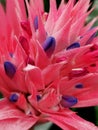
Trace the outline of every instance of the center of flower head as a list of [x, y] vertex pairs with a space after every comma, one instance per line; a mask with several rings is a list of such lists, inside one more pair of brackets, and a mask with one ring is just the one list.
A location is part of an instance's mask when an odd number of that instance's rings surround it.
[[[50, 109], [54, 111], [57, 111], [60, 106], [65, 107], [63, 108], [68, 108], [72, 107], [76, 104], [77, 104], [78, 101], [76, 97], [68, 95], [62, 95], [62, 98], [60, 95], [60, 97], [56, 95], [55, 94], [54, 92], [50, 94], [51, 93], [48, 93], [42, 96], [43, 95], [36, 95], [36, 99], [31, 98], [30, 101], [28, 97], [31, 95], [26, 95], [22, 93], [14, 93], [16, 92], [10, 94], [12, 95], [9, 96], [9, 100], [12, 104], [13, 102], [13, 105], [17, 106], [17, 108], [23, 112], [27, 115], [28, 115], [32, 116], [33, 114], [37, 116], [41, 115], [41, 109]], [[33, 105], [32, 102], [35, 102]], [[36, 106], [35, 104], [36, 102]], [[36, 101], [33, 101], [34, 100]]]

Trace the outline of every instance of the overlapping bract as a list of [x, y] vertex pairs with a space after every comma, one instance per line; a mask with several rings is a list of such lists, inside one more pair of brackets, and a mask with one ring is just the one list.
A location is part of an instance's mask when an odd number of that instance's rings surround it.
[[87, 11], [89, 6], [89, 0], [79, 0], [75, 5], [75, 0], [69, 0], [68, 4], [62, 0], [60, 5], [58, 9], [57, 9], [55, 0], [50, 0], [50, 9], [49, 13], [44, 12], [43, 1], [41, 0], [30, 0], [30, 2], [26, 1], [26, 5], [28, 13], [28, 17], [26, 10], [25, 5], [23, 0], [6, 0], [6, 12], [0, 4], [0, 90], [3, 94], [4, 98], [0, 100], [0, 128], [3, 130], [22, 130], [20, 129], [26, 130], [31, 128], [34, 124], [49, 121], [55, 123], [65, 130], [97, 130], [98, 127], [89, 122], [82, 119], [69, 109], [71, 107], [80, 107], [93, 106], [98, 105], [98, 42], [98, 38], [96, 34], [98, 27], [91, 28], [97, 19], [96, 18], [87, 24], [86, 23], [87, 18], [91, 11]]

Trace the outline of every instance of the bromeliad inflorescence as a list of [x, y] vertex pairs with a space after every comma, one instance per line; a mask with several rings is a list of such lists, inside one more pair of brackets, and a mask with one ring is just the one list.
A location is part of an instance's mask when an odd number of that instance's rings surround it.
[[0, 128], [3, 130], [22, 130], [20, 129], [26, 130], [31, 128], [39, 123], [42, 123], [50, 121], [56, 124], [65, 130], [98, 130], [98, 127], [87, 121], [81, 118], [68, 108], [92, 106], [98, 105], [98, 38], [96, 34], [98, 29], [98, 27], [92, 27], [96, 20], [96, 18], [87, 24], [87, 18], [92, 11], [88, 11], [90, 0], [79, 0], [76, 4], [74, 0], [70, 0], [66, 3], [62, 0], [58, 9], [56, 6], [56, 0], [50, 0], [50, 8], [49, 13], [44, 11], [43, 2], [42, 0], [30, 0], [29, 2], [25, 0], [26, 4], [26, 9], [25, 6], [24, 0], [6, 0], [6, 12], [3, 8], [0, 4], [0, 23], [0, 91], [3, 95], [3, 97], [0, 101]]

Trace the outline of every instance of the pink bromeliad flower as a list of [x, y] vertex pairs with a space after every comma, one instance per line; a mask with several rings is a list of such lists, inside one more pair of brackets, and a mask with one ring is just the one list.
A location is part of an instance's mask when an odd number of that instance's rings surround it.
[[60, 5], [58, 9], [57, 9], [55, 0], [50, 0], [50, 9], [49, 13], [44, 12], [43, 4], [43, 0], [30, 0], [30, 2], [22, 0], [6, 0], [6, 7], [5, 11], [0, 4], [0, 91], [3, 95], [3, 97], [0, 101], [0, 130], [27, 130], [33, 128], [33, 126], [42, 123], [50, 121], [56, 124], [64, 130], [98, 130], [98, 127], [91, 123], [81, 118], [74, 112], [69, 109], [70, 108], [79, 107], [94, 106], [98, 105], [98, 38], [96, 34], [98, 27], [92, 27], [97, 18], [93, 19], [92, 21], [87, 24], [86, 23], [87, 18], [91, 11], [87, 11], [90, 4], [90, 0], [79, 0], [75, 5], [75, 0], [69, 0], [68, 4], [62, 0]]

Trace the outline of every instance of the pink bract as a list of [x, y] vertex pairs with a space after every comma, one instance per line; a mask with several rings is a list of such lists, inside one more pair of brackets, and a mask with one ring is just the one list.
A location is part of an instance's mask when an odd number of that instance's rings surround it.
[[75, 5], [75, 0], [69, 0], [68, 4], [62, 0], [60, 5], [57, 10], [56, 4], [56, 0], [50, 0], [50, 8], [49, 13], [44, 11], [43, 2], [42, 0], [30, 0], [30, 2], [26, 1], [27, 13], [26, 10], [24, 0], [6, 0], [6, 7], [5, 11], [0, 4], [0, 91], [3, 95], [3, 97], [0, 101], [0, 129], [5, 130], [27, 130], [39, 123], [50, 121], [56, 124], [64, 130], [98, 130], [98, 127], [91, 123], [81, 118], [74, 112], [69, 109], [70, 108], [79, 107], [94, 106], [98, 105], [98, 38], [95, 33], [98, 31], [98, 27], [92, 27], [95, 22], [97, 18], [93, 19], [92, 21], [87, 24], [87, 19], [92, 10], [88, 11], [90, 0], [79, 0]]

